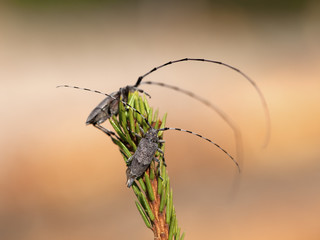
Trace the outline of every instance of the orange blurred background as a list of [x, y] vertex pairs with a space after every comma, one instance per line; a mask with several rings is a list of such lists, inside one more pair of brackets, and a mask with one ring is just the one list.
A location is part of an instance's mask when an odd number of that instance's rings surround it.
[[[166, 132], [166, 157], [174, 195], [174, 202], [180, 227], [186, 232], [186, 239], [307, 240], [320, 239], [320, 151], [319, 147], [320, 133], [320, 46], [320, 5], [315, 1], [293, 1], [298, 5], [274, 4], [262, 0], [260, 5], [249, 1], [218, 3], [214, 1], [166, 1], [162, 2], [140, 1], [78, 1], [15, 1], [0, 3], [0, 77], [1, 81], [0, 192], [0, 239], [48, 240], [123, 239], [152, 239], [152, 234], [145, 226], [134, 204], [135, 195], [125, 185], [125, 166], [118, 150], [105, 135], [91, 126], [85, 126], [85, 120], [90, 112], [104, 97], [72, 89], [56, 89], [56, 85], [67, 84], [96, 89], [110, 93], [127, 84], [134, 84], [138, 76], [167, 61], [186, 57], [207, 58], [225, 62], [241, 69], [256, 81], [266, 97], [270, 110], [272, 125], [271, 139], [267, 148], [261, 149], [265, 132], [265, 122], [260, 100], [251, 85], [238, 74], [224, 67], [207, 63], [187, 62], [169, 66], [150, 75], [145, 79], [180, 86], [202, 95], [225, 111], [237, 124], [243, 133], [245, 158], [238, 188], [234, 188], [235, 168], [225, 155], [211, 145], [192, 136], [176, 132]], [[143, 86], [153, 96], [149, 104], [159, 108], [161, 114], [168, 112], [167, 126], [189, 129], [209, 137], [235, 155], [235, 146], [232, 131], [214, 112], [180, 93], [154, 86]]]

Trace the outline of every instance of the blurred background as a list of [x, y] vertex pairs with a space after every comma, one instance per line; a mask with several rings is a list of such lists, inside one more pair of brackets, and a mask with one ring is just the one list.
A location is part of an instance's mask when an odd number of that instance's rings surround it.
[[[102, 133], [91, 126], [85, 126], [86, 119], [91, 110], [102, 100], [103, 96], [73, 89], [56, 89], [56, 85], [67, 84], [96, 89], [110, 93], [128, 84], [134, 84], [138, 76], [167, 61], [186, 57], [205, 58], [222, 61], [239, 68], [255, 80], [265, 96], [270, 108], [272, 131], [268, 148], [262, 148], [265, 131], [265, 121], [262, 106], [256, 91], [241, 75], [222, 66], [207, 63], [187, 62], [171, 65], [150, 75], [145, 79], [179, 86], [199, 94], [218, 106], [229, 115], [242, 131], [244, 142], [244, 158], [241, 177], [236, 174], [235, 166], [221, 151], [206, 142], [184, 133], [166, 131], [166, 157], [174, 195], [174, 202], [180, 227], [186, 232], [186, 239], [307, 240], [320, 239], [320, 144], [320, 93], [320, 5], [318, 1], [297, 0], [293, 1], [248, 0], [208, 1], [130, 1], [13, 0], [0, 2], [0, 56], [1, 110], [0, 127], [0, 240], [72, 239], [153, 239], [152, 232], [146, 228], [134, 204], [135, 195], [125, 185], [125, 166], [117, 147]], [[174, 91], [154, 86], [142, 86], [153, 96], [149, 104], [160, 109], [160, 114], [168, 113], [167, 125], [196, 131], [212, 139], [236, 156], [233, 134], [227, 124], [214, 112], [192, 99]]]

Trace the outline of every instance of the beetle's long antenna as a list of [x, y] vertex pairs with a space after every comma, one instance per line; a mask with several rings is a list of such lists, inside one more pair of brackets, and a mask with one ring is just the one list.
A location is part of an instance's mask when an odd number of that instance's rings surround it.
[[240, 167], [238, 163], [226, 150], [221, 147], [216, 143], [209, 139], [197, 133], [187, 130], [186, 130], [179, 128], [173, 128], [165, 127], [157, 130], [159, 131], [174, 130], [179, 131], [186, 132], [190, 134], [192, 134], [205, 140], [213, 144], [226, 154], [227, 154], [230, 159], [235, 163], [238, 169], [238, 170], [240, 174]]
[[[57, 86], [57, 88], [64, 87], [69, 88], [73, 88], [77, 89], [84, 90], [91, 92], [99, 93], [100, 94], [105, 95], [105, 93], [93, 90], [87, 88], [83, 88], [75, 86], [67, 85], [61, 85]], [[132, 86], [129, 87], [133, 88], [136, 92], [137, 91], [141, 93], [143, 93], [150, 98], [151, 98], [150, 94], [149, 94], [145, 91], [136, 87]]]
[[270, 138], [271, 126], [270, 114], [269, 111], [268, 106], [263, 94], [260, 89], [255, 82], [244, 73], [238, 69], [228, 64], [218, 61], [205, 59], [195, 58], [184, 58], [178, 60], [170, 61], [166, 63], [154, 68], [148, 72], [138, 78], [136, 84], [133, 86], [137, 87], [140, 85], [142, 80], [148, 75], [165, 66], [180, 62], [189, 61], [194, 61], [207, 62], [222, 65], [235, 71], [242, 75], [245, 79], [246, 78], [249, 82], [255, 89], [257, 91], [262, 103], [264, 111], [266, 122], [266, 132], [265, 139], [263, 144], [263, 148], [267, 146]]

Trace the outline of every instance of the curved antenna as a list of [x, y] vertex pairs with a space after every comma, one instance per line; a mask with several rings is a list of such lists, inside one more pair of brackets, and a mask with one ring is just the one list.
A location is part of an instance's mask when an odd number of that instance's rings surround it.
[[[81, 88], [76, 86], [66, 85], [61, 85], [57, 86], [57, 88], [64, 87], [69, 88], [73, 88], [87, 91], [92, 92], [98, 93], [103, 95], [107, 95], [104, 93], [99, 91], [93, 90], [86, 88]], [[151, 98], [151, 95], [147, 93], [147, 92], [143, 90], [133, 86], [128, 86], [133, 89], [134, 89], [134, 90], [144, 94], [150, 98]]]
[[240, 167], [237, 161], [224, 149], [218, 145], [218, 144], [207, 138], [202, 136], [202, 135], [195, 133], [191, 131], [178, 128], [174, 128], [164, 127], [166, 128], [158, 129], [158, 131], [174, 130], [179, 131], [186, 132], [190, 134], [192, 134], [205, 140], [213, 144], [226, 154], [228, 155], [231, 160], [235, 163], [238, 169], [239, 173], [241, 172], [240, 169]]
[[168, 65], [169, 65], [180, 62], [189, 61], [194, 61], [207, 62], [222, 65], [235, 71], [242, 75], [244, 78], [248, 80], [250, 84], [254, 87], [258, 94], [261, 100], [263, 106], [266, 122], [266, 133], [263, 145], [263, 147], [267, 147], [270, 138], [271, 124], [270, 115], [267, 103], [262, 92], [255, 82], [244, 73], [238, 69], [228, 64], [218, 61], [196, 58], [184, 58], [178, 60], [170, 61], [166, 63], [154, 68], [148, 72], [138, 78], [136, 84], [133, 86], [138, 87], [141, 83], [141, 82], [146, 76], [159, 69]]
[[159, 86], [168, 88], [176, 91], [181, 92], [199, 101], [213, 110], [227, 123], [232, 130], [234, 135], [236, 147], [238, 161], [241, 163], [243, 158], [243, 144], [241, 132], [239, 129], [229, 116], [219, 108], [215, 105], [200, 96], [197, 95], [190, 91], [171, 85], [159, 82], [145, 81], [147, 82], [143, 82], [140, 84], [158, 85]]
[[126, 102], [116, 98], [113, 96], [102, 92], [97, 90], [94, 90], [86, 88], [82, 88], [77, 86], [65, 85], [60, 85], [58, 86], [57, 87], [57, 88], [64, 87], [69, 88], [73, 88], [86, 91], [92, 92], [104, 95], [113, 99], [121, 102], [126, 106], [127, 106], [132, 109], [140, 115], [145, 121], [150, 128], [151, 126], [147, 119], [136, 109], [130, 105], [126, 103]]

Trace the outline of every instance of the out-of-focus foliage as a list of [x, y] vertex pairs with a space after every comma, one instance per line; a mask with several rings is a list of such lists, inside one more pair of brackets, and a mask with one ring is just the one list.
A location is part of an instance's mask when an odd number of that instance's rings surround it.
[[[227, 8], [231, 7], [234, 8], [236, 7], [249, 12], [260, 12], [264, 13], [269, 12], [297, 12], [301, 11], [313, 1], [311, 0], [284, 0], [280, 1], [276, 0], [207, 0], [206, 3], [214, 9], [216, 6]], [[147, 3], [142, 1], [136, 0], [12, 0], [7, 3], [16, 6], [26, 8], [42, 9], [45, 8], [86, 8], [90, 7], [97, 8], [106, 7], [106, 8], [119, 5], [124, 6], [131, 6], [143, 4]], [[180, 2], [185, 5], [195, 4], [194, 1], [175, 1]], [[163, 1], [159, 2], [154, 1], [155, 5], [159, 4], [164, 5], [170, 2]]]
[[211, 0], [208, 2], [210, 2], [214, 5], [218, 3], [222, 6], [226, 6], [239, 7], [248, 11], [253, 11], [253, 12], [257, 11], [262, 12], [298, 12], [303, 10], [306, 6], [312, 2], [311, 0], [280, 0], [282, 1], [276, 0], [222, 0], [224, 1], [218, 0]]

